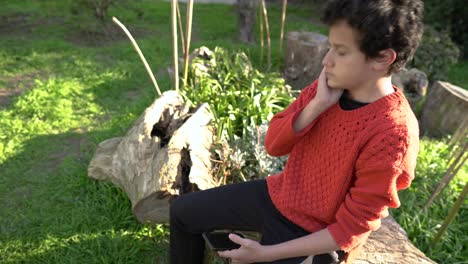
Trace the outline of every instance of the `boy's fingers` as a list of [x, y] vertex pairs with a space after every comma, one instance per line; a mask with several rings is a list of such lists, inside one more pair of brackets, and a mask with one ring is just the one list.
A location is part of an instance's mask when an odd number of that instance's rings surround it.
[[325, 67], [323, 67], [320, 73], [318, 78], [319, 82], [323, 80], [324, 80], [325, 74]]
[[323, 67], [320, 73], [319, 77], [324, 77], [326, 72], [325, 69], [325, 67]]
[[230, 251], [219, 251], [217, 252], [219, 256], [225, 258], [229, 258], [228, 253]]
[[227, 250], [225, 251], [218, 251], [218, 255], [221, 257], [226, 258], [228, 258], [232, 259], [236, 257], [235, 255], [235, 251], [237, 250]]
[[229, 239], [237, 244], [242, 245], [240, 246], [245, 246], [248, 244], [246, 244], [249, 240], [250, 239], [245, 239], [240, 237], [240, 236], [231, 233], [230, 235], [229, 233]]
[[325, 69], [325, 67], [323, 67], [318, 78], [318, 81], [319, 87], [327, 87], [327, 79]]

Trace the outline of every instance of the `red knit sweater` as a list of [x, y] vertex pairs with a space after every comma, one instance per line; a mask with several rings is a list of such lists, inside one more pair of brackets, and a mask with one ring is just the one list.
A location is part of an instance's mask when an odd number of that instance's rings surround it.
[[281, 213], [294, 223], [311, 232], [327, 228], [341, 249], [348, 252], [362, 244], [371, 231], [380, 228], [380, 219], [388, 215], [387, 207], [395, 208], [400, 205], [397, 191], [409, 186], [413, 178], [419, 143], [419, 133], [417, 120], [400, 89], [395, 88], [395, 92], [367, 105], [351, 111], [343, 111], [337, 102], [309, 125], [297, 134], [293, 129], [293, 123], [307, 104], [316, 95], [317, 81], [302, 91], [299, 97], [284, 111], [275, 115], [272, 119], [265, 140], [265, 144], [268, 154], [275, 156], [290, 155], [283, 172], [267, 178], [269, 193], [274, 204]]

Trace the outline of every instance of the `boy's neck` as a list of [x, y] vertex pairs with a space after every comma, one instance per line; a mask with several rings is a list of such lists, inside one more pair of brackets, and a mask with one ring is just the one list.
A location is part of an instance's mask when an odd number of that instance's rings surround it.
[[354, 90], [348, 90], [348, 96], [352, 99], [359, 102], [367, 103], [371, 103], [394, 92], [394, 88], [393, 88], [391, 80], [391, 76], [384, 76], [386, 77], [381, 77], [375, 80], [371, 80], [364, 85]]

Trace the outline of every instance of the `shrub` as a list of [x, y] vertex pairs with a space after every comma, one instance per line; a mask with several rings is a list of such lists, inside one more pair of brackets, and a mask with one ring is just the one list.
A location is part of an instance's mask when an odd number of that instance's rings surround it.
[[432, 0], [425, 0], [424, 3], [425, 11], [424, 18], [425, 22], [433, 27], [438, 30], [449, 30], [451, 25], [450, 26], [450, 22], [451, 16], [454, 10], [453, 0], [442, 1]]
[[268, 123], [274, 114], [284, 109], [294, 99], [291, 89], [285, 83], [278, 73], [262, 73], [254, 68], [246, 54], [242, 52], [231, 52], [218, 47], [212, 51], [204, 47], [198, 50], [198, 56], [193, 59], [190, 68], [187, 84], [181, 91], [182, 96], [194, 105], [198, 105], [202, 103], [208, 103], [214, 115], [218, 138], [221, 142], [215, 151], [223, 164], [218, 176], [225, 177], [232, 175], [231, 180], [263, 177], [281, 169], [281, 162], [277, 163], [267, 155], [263, 148], [263, 138], [266, 131], [266, 126], [259, 126]]
[[104, 20], [107, 16], [108, 10], [110, 6], [114, 3], [115, 3], [115, 0], [80, 0], [76, 1], [73, 1], [72, 10], [73, 13], [79, 12], [78, 10], [82, 8], [86, 9], [92, 12], [93, 12], [94, 16], [101, 22], [104, 23]]
[[232, 141], [234, 135], [241, 136], [246, 134], [246, 128], [252, 125], [258, 125], [268, 122], [274, 114], [288, 105], [293, 99], [290, 87], [285, 85], [284, 81], [278, 73], [262, 73], [252, 67], [251, 63], [246, 54], [242, 52], [233, 53], [218, 47], [213, 51], [203, 48], [204, 55], [194, 58], [190, 68], [188, 84], [186, 88], [181, 91], [184, 97], [196, 104], [205, 102], [209, 103], [216, 120], [218, 131], [218, 137]]
[[444, 1], [430, 0], [424, 0], [425, 8], [425, 22], [439, 31], [444, 31], [448, 32], [450, 36], [458, 45], [463, 50], [464, 58], [468, 58], [468, 11], [465, 0], [448, 0]]
[[462, 52], [463, 57], [468, 60], [468, 9], [466, 6], [466, 0], [453, 0], [454, 4], [453, 12], [451, 17], [452, 19], [451, 26], [452, 24], [451, 33], [452, 39], [458, 44]]
[[439, 32], [427, 25], [420, 45], [414, 56], [413, 60], [409, 62], [409, 66], [416, 68], [425, 72], [430, 80], [445, 80], [450, 67], [457, 63], [460, 52], [457, 46], [452, 42], [447, 32]]

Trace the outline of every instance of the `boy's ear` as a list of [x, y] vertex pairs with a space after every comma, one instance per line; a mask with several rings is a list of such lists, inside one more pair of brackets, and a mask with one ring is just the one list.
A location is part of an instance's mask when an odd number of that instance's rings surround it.
[[373, 68], [376, 70], [383, 71], [387, 71], [388, 69], [393, 63], [396, 59], [397, 55], [395, 51], [391, 48], [380, 51], [378, 56], [374, 58], [373, 59], [374, 63], [373, 64]]

